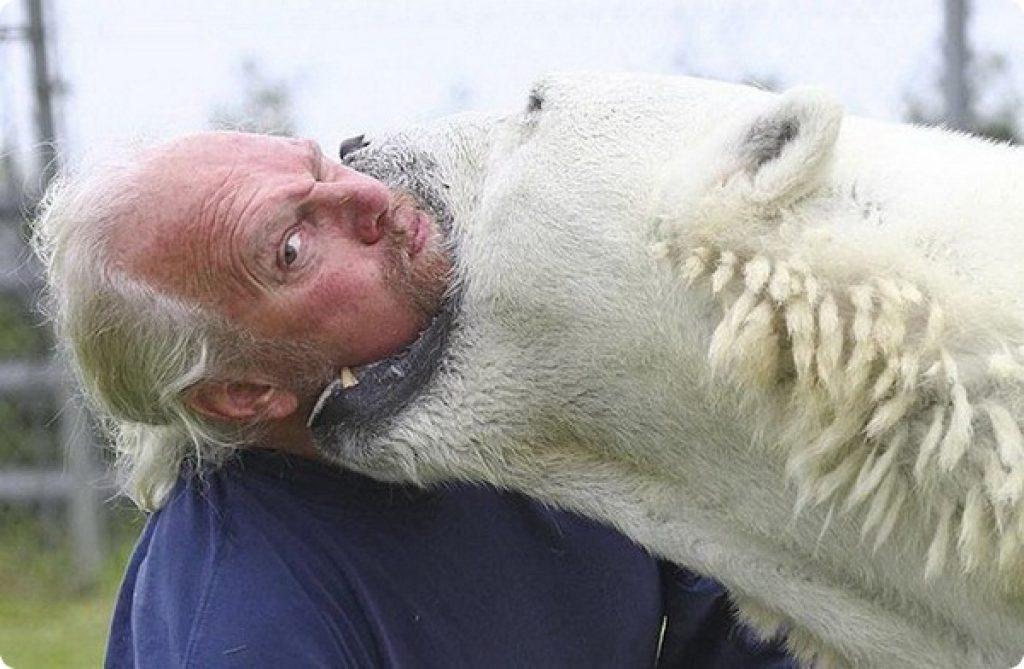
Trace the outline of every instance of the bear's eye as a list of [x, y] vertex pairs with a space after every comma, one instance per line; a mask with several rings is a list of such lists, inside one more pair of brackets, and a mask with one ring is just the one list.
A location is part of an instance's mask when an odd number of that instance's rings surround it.
[[544, 100], [542, 92], [538, 89], [534, 89], [529, 93], [527, 108], [527, 113], [535, 113], [542, 110]]

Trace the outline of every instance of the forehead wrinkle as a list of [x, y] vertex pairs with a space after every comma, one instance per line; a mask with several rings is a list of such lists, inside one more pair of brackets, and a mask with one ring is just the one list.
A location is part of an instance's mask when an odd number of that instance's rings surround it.
[[[243, 188], [233, 194], [232, 202], [226, 204], [225, 223], [226, 233], [224, 246], [221, 250], [225, 257], [225, 267], [246, 293], [255, 294], [263, 285], [263, 281], [253, 266], [256, 259], [252, 254], [254, 241], [254, 237], [264, 237], [273, 226], [276, 213], [269, 219], [263, 219], [263, 202], [259, 187]], [[230, 215], [236, 207], [236, 215]], [[280, 204], [275, 209], [281, 209]]]
[[315, 166], [319, 161], [323, 155], [319, 144], [314, 140], [306, 138], [297, 138], [292, 140], [301, 147], [305, 154], [304, 159], [308, 164]]
[[191, 224], [185, 232], [190, 237], [194, 266], [187, 281], [191, 284], [191, 288], [200, 296], [209, 298], [217, 294], [218, 288], [222, 293], [226, 283], [238, 283], [234, 280], [233, 241], [238, 223], [233, 221], [231, 213], [237, 202], [241, 188], [233, 187], [232, 176], [238, 171], [235, 164], [219, 174], [218, 185], [208, 190], [198, 204], [196, 214], [189, 219]]

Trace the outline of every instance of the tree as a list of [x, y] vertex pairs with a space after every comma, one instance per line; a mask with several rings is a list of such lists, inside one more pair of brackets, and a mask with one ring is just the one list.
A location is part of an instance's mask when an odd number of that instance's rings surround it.
[[9, 217], [13, 219], [17, 211], [19, 195], [19, 171], [14, 161], [12, 152], [6, 148], [5, 142], [0, 137], [0, 222]]
[[1005, 142], [1020, 143], [1024, 138], [1020, 122], [1022, 106], [1021, 99], [1011, 85], [1006, 58], [998, 53], [974, 53], [968, 40], [969, 0], [943, 0], [945, 21], [942, 47], [943, 71], [937, 82], [936, 91], [928, 94], [911, 93], [907, 97], [906, 119], [912, 122], [933, 125], [942, 125]]
[[242, 98], [237, 104], [216, 107], [210, 118], [211, 127], [220, 130], [230, 130], [288, 136], [293, 136], [296, 130], [293, 114], [290, 84], [286, 80], [270, 78], [266, 75], [257, 61], [252, 58], [246, 58], [241, 65]]

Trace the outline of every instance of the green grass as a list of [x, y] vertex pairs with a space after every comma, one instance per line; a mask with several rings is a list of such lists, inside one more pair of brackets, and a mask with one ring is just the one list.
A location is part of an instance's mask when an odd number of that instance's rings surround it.
[[107, 586], [87, 596], [34, 600], [21, 598], [0, 602], [0, 647], [4, 661], [13, 669], [40, 667], [98, 667], [102, 665], [107, 630], [115, 589]]
[[85, 591], [75, 585], [72, 557], [57, 531], [47, 528], [23, 513], [1, 510], [0, 516], [0, 656], [13, 669], [99, 667], [102, 663], [109, 623], [119, 582], [141, 522], [137, 516], [124, 511], [114, 514], [111, 521], [108, 559], [98, 584]]

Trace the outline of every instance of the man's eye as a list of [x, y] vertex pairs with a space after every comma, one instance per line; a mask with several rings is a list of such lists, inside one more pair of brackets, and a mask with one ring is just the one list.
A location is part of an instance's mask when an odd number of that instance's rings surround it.
[[299, 231], [293, 231], [286, 239], [281, 252], [281, 262], [284, 267], [289, 267], [298, 260], [302, 245], [302, 238]]

